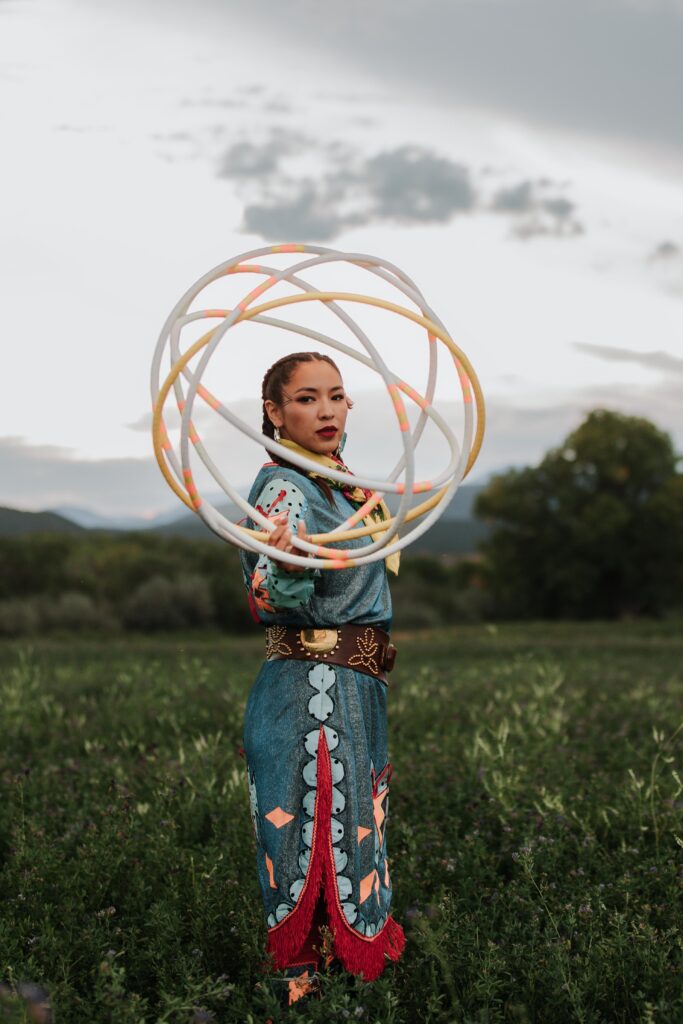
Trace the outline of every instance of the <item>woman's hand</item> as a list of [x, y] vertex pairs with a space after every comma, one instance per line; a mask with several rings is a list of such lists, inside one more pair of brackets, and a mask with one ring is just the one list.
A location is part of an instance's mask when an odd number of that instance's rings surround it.
[[[287, 521], [287, 513], [275, 517], [274, 521], [278, 524], [271, 533], [267, 542], [270, 545], [284, 552], [302, 555], [306, 554], [292, 545], [292, 532]], [[306, 571], [306, 566], [292, 565], [278, 561], [278, 565], [285, 571], [292, 572], [299, 572]], [[297, 533], [298, 538], [306, 541], [309, 539], [304, 522], [300, 521]]]

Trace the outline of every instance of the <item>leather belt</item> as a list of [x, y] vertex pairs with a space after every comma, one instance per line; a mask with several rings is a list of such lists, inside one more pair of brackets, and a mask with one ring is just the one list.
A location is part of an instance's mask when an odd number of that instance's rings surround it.
[[386, 673], [392, 670], [396, 657], [397, 649], [390, 641], [389, 634], [374, 625], [345, 625], [332, 628], [295, 628], [280, 626], [266, 627], [266, 659], [273, 660], [292, 658], [302, 660], [335, 664], [351, 668], [374, 677], [387, 684]]

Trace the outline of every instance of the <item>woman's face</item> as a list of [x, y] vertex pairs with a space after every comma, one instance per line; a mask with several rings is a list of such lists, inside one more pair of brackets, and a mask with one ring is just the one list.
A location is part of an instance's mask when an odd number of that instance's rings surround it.
[[266, 411], [274, 425], [279, 428], [281, 437], [291, 440], [312, 451], [328, 455], [336, 450], [342, 438], [349, 406], [341, 378], [337, 370], [324, 360], [298, 363], [283, 391], [282, 406], [267, 399], [265, 403]]

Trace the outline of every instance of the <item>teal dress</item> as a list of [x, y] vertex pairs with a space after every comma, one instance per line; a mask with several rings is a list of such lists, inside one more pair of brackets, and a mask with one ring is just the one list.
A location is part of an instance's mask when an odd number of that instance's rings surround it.
[[[387, 686], [375, 677], [349, 667], [287, 658], [264, 661], [249, 695], [244, 722], [244, 741], [252, 819], [257, 843], [257, 869], [268, 932], [267, 948], [279, 969], [307, 963], [305, 949], [318, 899], [323, 898], [326, 921], [334, 936], [334, 952], [346, 969], [371, 981], [381, 973], [388, 959], [398, 960], [404, 944], [403, 931], [390, 915], [392, 891], [387, 848], [387, 825], [391, 768], [387, 747]], [[335, 627], [346, 624], [372, 625], [390, 631], [391, 601], [384, 560], [346, 570], [309, 570], [290, 574], [267, 556], [240, 551], [244, 578], [254, 614], [264, 626]], [[270, 518], [287, 511], [291, 529], [304, 520], [308, 534], [328, 532], [345, 520], [356, 508], [339, 489], [332, 489], [333, 505], [307, 475], [288, 466], [268, 462], [259, 470], [248, 501]], [[366, 536], [337, 547], [363, 547], [371, 542]]]

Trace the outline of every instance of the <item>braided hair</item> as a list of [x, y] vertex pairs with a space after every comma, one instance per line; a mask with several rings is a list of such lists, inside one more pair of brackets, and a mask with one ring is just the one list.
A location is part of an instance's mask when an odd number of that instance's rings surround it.
[[[289, 354], [279, 359], [266, 371], [262, 383], [263, 420], [262, 431], [266, 436], [273, 438], [275, 427], [267, 413], [265, 404], [266, 400], [272, 401], [277, 405], [282, 405], [284, 396], [284, 388], [289, 382], [297, 366], [302, 362], [324, 361], [331, 365], [335, 370], [340, 371], [330, 356], [317, 352], [307, 351]], [[334, 506], [334, 501], [331, 489], [325, 480], [313, 476], [312, 480], [324, 494], [330, 505]], [[292, 464], [277, 455], [269, 453], [272, 460], [278, 464], [292, 469], [306, 475], [306, 471]]]

